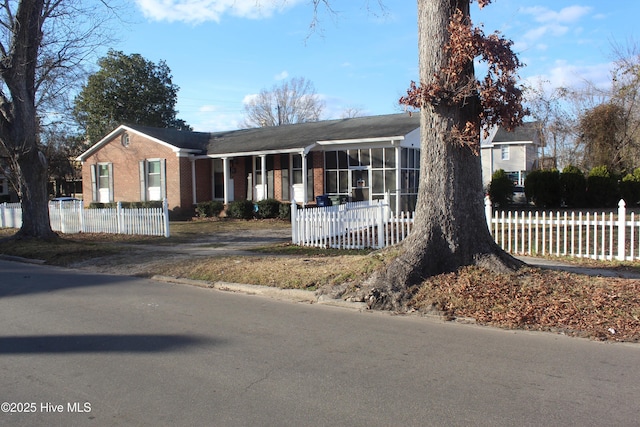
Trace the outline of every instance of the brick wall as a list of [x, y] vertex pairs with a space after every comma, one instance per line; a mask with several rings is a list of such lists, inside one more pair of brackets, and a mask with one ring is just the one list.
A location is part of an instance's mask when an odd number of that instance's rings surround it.
[[196, 175], [196, 198], [197, 202], [208, 201], [212, 199], [212, 159], [201, 159], [195, 161]]
[[169, 148], [134, 133], [129, 133], [129, 146], [123, 147], [119, 134], [86, 159], [82, 166], [83, 191], [85, 207], [89, 205], [92, 201], [91, 165], [99, 163], [113, 163], [113, 198], [114, 202], [123, 201], [141, 201], [140, 187], [139, 161], [149, 159], [166, 159], [166, 179], [167, 197], [170, 210], [179, 207], [191, 207], [191, 170], [190, 161], [185, 158], [180, 158]]
[[324, 152], [314, 152], [313, 155], [312, 168], [313, 166], [314, 192], [311, 199], [315, 201], [316, 196], [324, 194]]

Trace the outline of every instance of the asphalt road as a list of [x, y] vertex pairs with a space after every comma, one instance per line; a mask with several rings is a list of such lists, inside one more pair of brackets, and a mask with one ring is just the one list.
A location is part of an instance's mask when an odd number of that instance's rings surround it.
[[295, 303], [190, 286], [0, 261], [0, 403], [0, 425], [23, 426], [110, 426], [114, 425], [161, 426], [560, 426], [637, 426], [640, 419], [640, 345], [599, 343], [547, 333], [514, 332], [408, 316], [394, 316], [312, 304]]

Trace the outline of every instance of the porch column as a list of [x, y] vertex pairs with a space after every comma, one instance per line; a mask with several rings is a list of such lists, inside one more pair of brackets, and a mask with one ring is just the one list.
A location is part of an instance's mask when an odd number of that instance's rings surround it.
[[266, 160], [266, 155], [262, 155], [260, 156], [261, 162], [261, 175], [262, 199], [260, 200], [263, 200], [267, 198], [267, 173], [266, 169], [267, 165]]
[[395, 213], [399, 214], [400, 212], [402, 177], [401, 151], [401, 147], [399, 145], [395, 145], [396, 169], [396, 184], [395, 182], [396, 191]]
[[307, 172], [308, 168], [307, 161], [307, 157], [305, 152], [301, 152], [302, 162], [302, 177], [303, 195], [302, 206], [306, 206], [307, 200], [308, 202], [307, 185]]
[[191, 163], [192, 181], [192, 195], [193, 205], [197, 205], [196, 184], [196, 175], [195, 160], [196, 159], [192, 158], [190, 159]]
[[223, 200], [224, 205], [228, 205], [229, 201], [228, 193], [229, 189], [229, 179], [230, 175], [229, 160], [226, 156], [222, 159], [223, 161], [223, 192], [224, 202]]

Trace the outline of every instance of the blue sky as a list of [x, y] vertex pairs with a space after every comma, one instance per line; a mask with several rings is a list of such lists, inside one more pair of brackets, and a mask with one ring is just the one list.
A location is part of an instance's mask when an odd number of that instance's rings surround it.
[[[418, 74], [417, 45], [417, 1], [381, 0], [386, 9], [381, 11], [377, 0], [331, 0], [334, 14], [321, 10], [316, 31], [309, 30], [314, 14], [309, 0], [136, 0], [131, 2], [126, 17], [129, 24], [121, 27], [120, 41], [109, 47], [130, 54], [137, 53], [154, 62], [164, 60], [172, 71], [173, 83], [181, 87], [178, 96], [178, 116], [199, 131], [218, 131], [238, 128], [244, 117], [244, 100], [288, 78], [302, 77], [312, 82], [326, 104], [323, 119], [339, 118], [347, 108], [358, 108], [364, 116], [402, 112], [396, 101]], [[640, 2], [633, 0], [612, 1], [497, 0], [482, 11], [472, 4], [472, 18], [475, 24], [483, 24], [486, 34], [497, 30], [514, 41], [514, 48], [527, 66], [520, 73], [522, 79], [547, 81], [550, 86], [579, 86], [587, 79], [599, 85], [607, 85], [612, 60], [611, 43], [624, 44], [638, 38], [634, 25], [640, 10]]]

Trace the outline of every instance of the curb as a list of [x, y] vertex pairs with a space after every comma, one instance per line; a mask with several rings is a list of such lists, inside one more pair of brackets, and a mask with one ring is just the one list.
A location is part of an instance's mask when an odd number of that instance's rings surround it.
[[350, 302], [339, 299], [328, 298], [326, 295], [316, 296], [314, 292], [296, 289], [283, 289], [265, 286], [224, 282], [212, 282], [183, 278], [155, 275], [150, 279], [170, 283], [174, 283], [219, 290], [221, 291], [241, 293], [249, 295], [257, 295], [277, 299], [304, 303], [325, 305], [362, 310], [367, 310], [366, 303], [354, 302]]
[[17, 262], [32, 264], [44, 265], [46, 261], [44, 260], [34, 259], [16, 256], [10, 255], [0, 254], [0, 259], [8, 261], [12, 261]]

